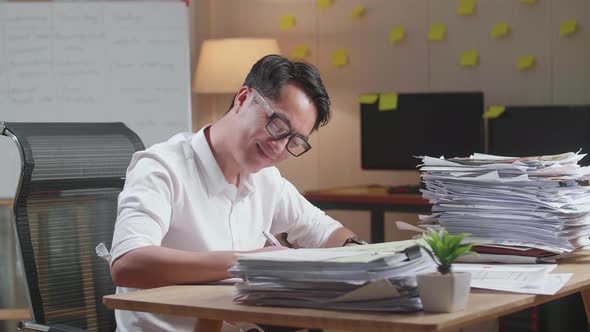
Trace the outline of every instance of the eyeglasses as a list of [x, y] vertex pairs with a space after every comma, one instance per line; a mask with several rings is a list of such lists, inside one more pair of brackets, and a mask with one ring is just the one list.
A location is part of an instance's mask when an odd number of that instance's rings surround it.
[[275, 140], [280, 140], [289, 137], [286, 147], [287, 151], [292, 155], [296, 157], [300, 156], [311, 149], [311, 146], [303, 135], [293, 132], [289, 123], [289, 120], [280, 114], [273, 111], [269, 104], [266, 101], [257, 91], [252, 89], [253, 99], [255, 102], [262, 106], [269, 119], [266, 125], [266, 129]]

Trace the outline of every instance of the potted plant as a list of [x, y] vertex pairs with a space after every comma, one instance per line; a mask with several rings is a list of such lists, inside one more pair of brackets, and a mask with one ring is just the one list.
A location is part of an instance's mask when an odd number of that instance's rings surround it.
[[469, 244], [461, 243], [464, 238], [470, 235], [465, 233], [456, 235], [449, 234], [445, 229], [437, 231], [430, 229], [423, 235], [423, 239], [428, 245], [420, 245], [431, 257], [437, 265], [438, 272], [417, 275], [417, 280], [420, 297], [425, 311], [438, 312], [450, 312], [464, 309], [467, 302], [470, 290], [470, 286], [471, 274], [467, 272], [452, 272], [452, 264], [460, 256], [474, 253], [471, 249], [474, 244]]

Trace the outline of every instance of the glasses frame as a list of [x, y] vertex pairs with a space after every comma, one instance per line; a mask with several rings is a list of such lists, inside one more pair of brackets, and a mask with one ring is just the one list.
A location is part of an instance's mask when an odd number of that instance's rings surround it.
[[[253, 101], [261, 105], [266, 114], [269, 118], [265, 128], [274, 140], [280, 140], [289, 137], [286, 146], [287, 151], [294, 157], [298, 157], [309, 151], [312, 147], [309, 143], [306, 137], [300, 134], [293, 131], [290, 124], [290, 121], [280, 114], [274, 111], [270, 105], [266, 101], [262, 95], [255, 90], [251, 89], [253, 97]], [[284, 122], [288, 126], [289, 131], [283, 134], [277, 136], [273, 134], [269, 127], [272, 123], [277, 118]], [[298, 154], [294, 153], [289, 147], [289, 145], [294, 137], [298, 138], [304, 142], [304, 151]]]

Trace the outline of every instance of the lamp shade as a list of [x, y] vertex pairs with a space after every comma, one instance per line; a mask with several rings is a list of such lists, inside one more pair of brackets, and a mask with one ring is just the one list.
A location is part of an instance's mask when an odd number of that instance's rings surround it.
[[239, 38], [231, 38], [227, 39], [213, 39], [204, 41], [202, 45], [193, 84], [193, 91], [200, 93], [231, 93], [236, 92], [242, 85], [253, 64], [265, 55], [280, 53], [277, 41], [273, 39]]

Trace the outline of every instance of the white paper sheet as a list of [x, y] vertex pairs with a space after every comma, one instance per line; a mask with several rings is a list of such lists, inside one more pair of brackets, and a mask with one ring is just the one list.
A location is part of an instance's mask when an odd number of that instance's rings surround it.
[[548, 274], [558, 266], [555, 264], [531, 265], [505, 264], [453, 264], [453, 270], [459, 272], [469, 272], [472, 274], [471, 287], [476, 288], [522, 293], [539, 294], [545, 294], [550, 295], [554, 294], [566, 284], [572, 274]]

